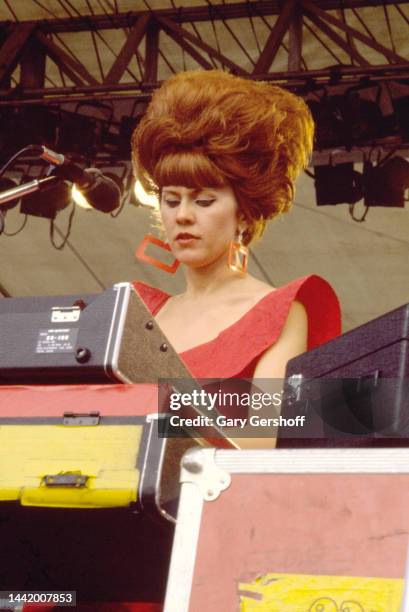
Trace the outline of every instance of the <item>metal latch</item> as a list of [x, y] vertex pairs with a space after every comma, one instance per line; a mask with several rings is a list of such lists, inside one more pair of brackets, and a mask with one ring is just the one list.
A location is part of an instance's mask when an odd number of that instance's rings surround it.
[[301, 395], [302, 386], [304, 382], [304, 378], [301, 373], [297, 373], [290, 376], [286, 381], [285, 387], [286, 395], [286, 399], [289, 404], [292, 404], [296, 402], [300, 401]]
[[80, 473], [70, 472], [65, 472], [53, 475], [45, 475], [42, 480], [42, 482], [45, 486], [52, 487], [70, 487], [81, 488], [86, 486], [89, 476]]
[[80, 319], [81, 310], [80, 306], [71, 306], [67, 307], [52, 307], [51, 312], [51, 322], [56, 323], [61, 323], [76, 322]]
[[94, 426], [99, 424], [100, 420], [100, 414], [97, 410], [89, 413], [84, 413], [64, 412], [63, 417], [63, 425], [72, 426]]

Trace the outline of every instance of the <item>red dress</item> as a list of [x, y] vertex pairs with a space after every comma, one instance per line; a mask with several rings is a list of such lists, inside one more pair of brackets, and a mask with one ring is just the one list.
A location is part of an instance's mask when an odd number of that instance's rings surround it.
[[[327, 281], [316, 275], [309, 275], [295, 280], [280, 288], [273, 290], [253, 306], [244, 316], [221, 332], [214, 339], [183, 352], [179, 355], [194, 376], [198, 378], [252, 378], [257, 363], [262, 354], [278, 340], [288, 315], [291, 304], [295, 299], [304, 305], [308, 318], [308, 335], [307, 346], [309, 350], [339, 335], [341, 331], [341, 322], [339, 302], [335, 293]], [[171, 296], [167, 293], [141, 282], [135, 282], [135, 288], [154, 316]]]

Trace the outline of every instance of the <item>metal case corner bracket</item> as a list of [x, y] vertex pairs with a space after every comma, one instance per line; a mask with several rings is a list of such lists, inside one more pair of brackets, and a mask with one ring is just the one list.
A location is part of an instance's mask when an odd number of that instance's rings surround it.
[[216, 466], [215, 459], [216, 448], [210, 448], [206, 449], [200, 448], [192, 448], [187, 451], [182, 459], [180, 481], [182, 483], [189, 482], [197, 485], [205, 501], [212, 501], [218, 498], [221, 492], [229, 487], [231, 481], [231, 477], [229, 473]]

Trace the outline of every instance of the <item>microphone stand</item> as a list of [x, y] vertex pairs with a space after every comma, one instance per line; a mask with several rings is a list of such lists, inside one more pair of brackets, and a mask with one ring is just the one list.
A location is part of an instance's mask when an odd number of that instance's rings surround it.
[[36, 179], [22, 185], [19, 185], [10, 189], [0, 192], [0, 212], [1, 210], [1, 206], [12, 200], [21, 198], [25, 196], [40, 190], [49, 186], [60, 179], [55, 176], [52, 176], [41, 179]]

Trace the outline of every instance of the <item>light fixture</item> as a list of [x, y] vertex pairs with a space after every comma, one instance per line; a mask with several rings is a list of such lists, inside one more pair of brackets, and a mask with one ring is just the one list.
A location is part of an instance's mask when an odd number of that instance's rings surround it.
[[364, 167], [364, 189], [365, 193], [364, 204], [368, 207], [373, 206], [396, 207], [404, 207], [405, 203], [405, 192], [409, 187], [409, 162], [401, 157], [395, 156], [375, 166], [370, 162], [365, 162]]
[[387, 128], [389, 119], [383, 115], [380, 103], [381, 90], [378, 83], [364, 83], [347, 89], [343, 94], [329, 95], [327, 91], [319, 100], [307, 100], [316, 125], [316, 142], [318, 150], [340, 146], [350, 147], [366, 143], [383, 137]]
[[77, 205], [87, 210], [92, 210], [93, 207], [89, 204], [87, 200], [83, 194], [77, 187], [74, 183], [72, 186], [72, 198]]
[[0, 145], [1, 155], [7, 158], [30, 143], [31, 144], [43, 143], [51, 146], [55, 143], [58, 127], [58, 114], [52, 109], [45, 106], [37, 105], [31, 105], [22, 107], [2, 108], [0, 115]]
[[362, 175], [354, 170], [354, 163], [343, 163], [335, 165], [314, 166], [314, 179], [316, 195], [316, 202], [318, 206], [325, 205], [334, 205], [344, 203], [354, 204], [363, 197], [362, 184]]
[[134, 194], [137, 201], [140, 205], [151, 208], [159, 208], [159, 200], [155, 195], [149, 194], [145, 191], [140, 181], [136, 179], [134, 187]]
[[72, 154], [81, 154], [89, 156], [97, 151], [101, 146], [101, 129], [99, 129], [98, 121], [93, 116], [87, 116], [77, 112], [61, 111], [60, 118], [58, 136], [55, 146], [58, 150]]
[[404, 142], [409, 142], [409, 96], [405, 96], [393, 100], [394, 111], [396, 118], [400, 134]]
[[316, 125], [315, 135], [316, 145], [319, 150], [339, 146], [344, 144], [343, 136], [345, 127], [343, 113], [343, 95], [328, 96], [327, 93], [320, 101], [314, 100], [308, 100], [307, 102]]

